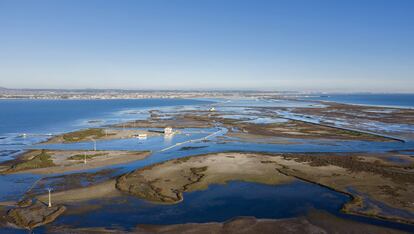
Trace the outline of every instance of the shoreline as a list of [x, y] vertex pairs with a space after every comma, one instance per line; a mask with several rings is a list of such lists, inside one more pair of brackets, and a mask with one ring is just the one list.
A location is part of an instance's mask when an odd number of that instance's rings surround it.
[[[121, 176], [117, 180], [112, 179], [90, 186], [59, 191], [53, 194], [54, 200], [57, 204], [65, 206], [74, 202], [79, 202], [116, 196], [125, 196], [125, 191], [118, 186], [120, 182], [120, 178], [136, 173], [136, 171], [146, 171], [150, 172], [155, 169], [166, 164], [174, 166], [168, 170], [162, 169], [163, 173], [158, 175], [162, 176], [166, 173], [167, 178], [175, 180], [175, 176], [168, 174], [171, 169], [177, 166], [184, 166], [189, 163], [194, 162], [202, 163], [198, 166], [191, 166], [190, 169], [194, 176], [190, 174], [190, 183], [186, 182], [181, 192], [177, 194], [177, 198], [172, 201], [168, 201], [168, 204], [176, 204], [183, 201], [185, 196], [184, 192], [203, 190], [208, 187], [209, 182], [205, 186], [198, 183], [204, 183], [209, 174], [219, 176], [216, 172], [208, 172], [216, 167], [209, 165], [203, 165], [204, 158], [210, 158], [214, 161], [218, 160], [220, 155], [224, 158], [233, 163], [225, 163], [219, 160], [215, 164], [225, 168], [224, 173], [236, 173], [241, 170], [237, 165], [244, 165], [254, 170], [249, 172], [242, 168], [243, 177], [251, 172], [258, 175], [264, 173], [262, 178], [269, 178], [269, 174], [266, 171], [270, 172], [275, 165], [276, 172], [288, 178], [292, 177], [297, 180], [308, 182], [348, 196], [353, 199], [348, 202], [343, 204], [340, 210], [346, 214], [350, 214], [358, 216], [371, 218], [384, 221], [412, 225], [414, 222], [401, 219], [397, 219], [392, 216], [375, 215], [343, 209], [347, 206], [352, 206], [355, 201], [359, 202], [360, 197], [356, 196], [350, 192], [326, 184], [326, 183], [300, 176], [287, 170], [292, 165], [299, 165], [307, 161], [296, 161], [298, 156], [306, 157], [304, 159], [315, 157], [322, 157], [323, 153], [315, 153], [310, 155], [303, 153], [289, 153], [281, 154], [279, 153], [237, 152], [231, 152], [209, 153], [189, 156], [157, 163], [147, 166]], [[220, 184], [232, 181], [242, 181], [256, 183], [275, 184], [272, 182], [267, 182], [255, 179], [237, 179], [236, 178], [224, 176], [229, 179], [219, 182], [214, 179], [212, 184], [216, 183]], [[38, 201], [45, 202], [48, 196], [44, 195], [40, 195], [36, 197]], [[239, 160], [243, 158], [250, 160], [256, 160], [256, 164], [250, 164]], [[321, 165], [308, 165], [313, 172]], [[234, 165], [238, 168], [233, 171], [227, 165]], [[255, 165], [261, 165], [267, 168], [266, 170], [260, 169]], [[293, 171], [300, 169], [300, 167], [292, 167]], [[278, 177], [270, 176], [270, 178], [276, 179]], [[324, 166], [317, 171], [323, 170]], [[1, 205], [12, 205], [5, 203]], [[353, 155], [359, 155], [357, 152]], [[205, 169], [200, 168], [201, 165]], [[206, 178], [205, 173], [208, 173]], [[324, 153], [329, 155], [331, 153]], [[157, 201], [150, 201], [157, 203]], [[343, 158], [344, 156], [338, 156]]]
[[[370, 107], [386, 108], [393, 109], [404, 109], [413, 110], [414, 108], [413, 106], [406, 106], [390, 105], [372, 104], [366, 104], [356, 103], [337, 101], [324, 100], [308, 99], [298, 99], [296, 100], [303, 101], [308, 101], [319, 102], [324, 104], [328, 103], [329, 104], [335, 103], [333, 104], [339, 104], [355, 106]], [[414, 93], [410, 93], [409, 95], [414, 95]]]
[[[200, 176], [206, 173], [207, 177], [212, 173], [217, 176], [218, 176], [217, 172], [208, 172], [215, 169], [211, 168], [213, 164], [209, 164], [207, 162], [211, 157], [211, 160], [217, 160], [224, 155], [234, 155], [235, 159], [234, 163], [240, 163], [241, 157], [249, 157], [250, 154], [253, 157], [259, 157], [262, 163], [267, 162], [266, 160], [270, 160], [268, 163], [275, 165], [278, 172], [286, 176], [291, 177], [330, 189], [330, 190], [344, 194], [351, 198], [350, 202], [344, 203], [341, 209], [344, 213], [359, 215], [373, 218], [410, 224], [414, 224], [414, 218], [409, 219], [401, 217], [397, 217], [393, 216], [365, 211], [360, 210], [360, 202], [366, 205], [370, 203], [364, 203], [365, 198], [351, 192], [347, 191], [343, 185], [352, 186], [351, 184], [357, 185], [357, 188], [363, 188], [364, 184], [374, 182], [382, 181], [384, 185], [391, 186], [395, 182], [386, 182], [388, 177], [384, 177], [384, 175], [378, 177], [376, 173], [369, 177], [365, 170], [369, 171], [372, 169], [363, 169], [359, 172], [350, 173], [344, 168], [335, 164], [327, 164], [326, 166], [320, 165], [316, 165], [312, 166], [307, 164], [303, 164], [307, 161], [298, 161], [298, 156], [302, 156], [303, 159], [310, 159], [313, 157], [323, 157], [321, 156], [314, 156], [318, 154], [306, 156], [306, 154], [280, 154], [258, 153], [238, 152], [226, 153], [220, 152], [222, 153], [213, 153], [201, 155], [195, 155], [159, 163], [146, 167], [137, 170], [120, 177], [117, 182], [117, 188], [125, 192], [129, 193], [127, 189], [129, 183], [145, 183], [146, 179], [133, 182], [135, 179], [128, 183], [128, 178], [135, 174], [141, 178], [146, 178], [145, 175], [151, 175], [151, 171], [158, 170], [168, 171], [168, 175], [161, 174], [158, 172], [154, 171], [158, 177], [148, 177], [149, 181], [157, 180], [165, 177], [174, 178], [174, 174], [171, 174], [171, 170], [183, 164], [199, 161], [200, 166], [193, 165], [194, 170], [199, 167], [205, 167], [199, 176], [195, 171], [194, 174], [195, 175], [188, 174], [196, 177], [199, 179], [190, 179], [191, 183], [178, 190], [183, 192], [194, 191], [192, 187], [196, 184], [205, 180], [205, 176]], [[397, 197], [387, 198], [388, 200], [384, 200], [384, 198], [378, 197], [376, 196], [382, 192], [378, 188], [370, 186], [372, 187], [364, 189], [364, 193], [371, 193], [370, 199], [380, 199], [381, 202], [390, 201], [389, 199], [397, 199]], [[329, 173], [339, 173], [343, 181], [336, 185], [335, 179], [326, 176], [331, 174]], [[169, 186], [168, 184], [162, 183], [158, 185], [151, 183], [150, 188], [158, 191], [157, 186]], [[144, 199], [148, 196], [136, 189], [137, 193], [132, 191], [132, 195], [138, 194], [138, 196]], [[153, 200], [154, 198], [163, 200], [165, 198], [160, 198], [164, 195], [156, 193], [150, 196], [156, 196], [150, 199], [152, 201], [159, 201], [157, 200]], [[344, 160], [345, 156], [332, 156], [334, 160]], [[317, 169], [328, 172], [328, 174], [324, 173], [320, 174], [320, 172], [311, 172]], [[180, 192], [173, 196], [180, 198], [183, 194]], [[311, 173], [306, 176], [300, 176], [300, 173]], [[171, 202], [175, 203], [182, 199], [174, 199]], [[226, 165], [228, 168], [229, 164], [222, 162], [222, 166]], [[354, 178], [357, 174], [359, 178], [356, 182]], [[169, 202], [171, 194], [166, 197]], [[323, 180], [317, 179], [321, 176], [325, 179]], [[243, 170], [244, 174], [246, 174], [247, 170]], [[229, 181], [240, 179], [229, 179]], [[207, 164], [202, 164], [204, 160]], [[176, 185], [171, 185], [174, 189]], [[253, 167], [257, 170], [257, 166]], [[250, 182], [249, 178], [246, 182]], [[203, 189], [204, 185], [200, 185]], [[164, 192], [164, 189], [159, 190]], [[314, 177], [310, 176], [312, 173]], [[403, 197], [399, 198], [404, 200]], [[354, 154], [358, 156], [358, 153]], [[384, 163], [384, 167], [387, 167]], [[208, 183], [207, 181], [202, 183]], [[183, 172], [180, 173], [187, 174]], [[196, 188], [200, 186], [197, 185]], [[404, 196], [409, 196], [408, 194]], [[363, 184], [358, 185], [359, 183]], [[162, 196], [159, 198], [156, 197]]]
[[[13, 160], [7, 161], [1, 164], [0, 165], [3, 165], [3, 170], [0, 174], [25, 174], [29, 173], [36, 174], [57, 174], [87, 170], [122, 164], [145, 159], [151, 155], [151, 151], [139, 151], [117, 150], [116, 151], [106, 150], [92, 151], [94, 150], [30, 150], [23, 153]], [[43, 166], [41, 161], [36, 164], [25, 166], [26, 168], [19, 169], [19, 165], [25, 165], [33, 161], [36, 156], [44, 153], [49, 156], [47, 163]], [[79, 159], [71, 159], [71, 157], [79, 157]], [[82, 157], [83, 155], [86, 159], [85, 163]]]
[[274, 233], [276, 229], [280, 233], [347, 233], [356, 233], [361, 232], [365, 233], [386, 234], [384, 233], [398, 234], [407, 233], [405, 229], [396, 229], [373, 225], [338, 217], [323, 211], [313, 210], [307, 214], [298, 217], [274, 219], [268, 218], [258, 218], [250, 216], [237, 216], [222, 221], [198, 222], [179, 224], [139, 224], [131, 230], [119, 229], [108, 229], [104, 227], [98, 227], [80, 228], [60, 226], [48, 228], [51, 233], [74, 232], [81, 234], [94, 233], [125, 233], [132, 234], [155, 233], [167, 233], [171, 234], [188, 233], [213, 233], [217, 234], [234, 233]]
[[400, 142], [405, 143], [408, 141], [405, 139], [394, 136], [377, 133], [370, 131], [361, 130], [352, 128], [336, 126], [334, 125], [325, 124], [321, 123], [317, 123], [309, 121], [301, 120], [292, 118], [284, 117], [280, 117], [280, 118], [294, 121], [298, 121], [303, 122], [309, 124], [326, 127], [336, 129], [348, 131], [358, 133], [366, 134], [371, 135], [377, 137], [383, 138], [395, 141], [399, 141]]
[[[351, 200], [343, 204], [340, 210], [345, 214], [413, 225], [414, 220], [406, 218], [398, 218], [400, 208], [412, 209], [411, 204], [407, 203], [414, 181], [409, 181], [412, 175], [413, 164], [398, 165], [394, 162], [388, 162], [368, 152], [354, 153], [342, 153], [342, 158], [335, 158], [341, 153], [279, 153], [242, 151], [235, 149], [224, 152], [197, 154], [175, 159], [169, 159], [137, 169], [121, 176], [114, 181], [112, 177], [103, 182], [79, 188], [69, 187], [55, 193], [57, 202], [68, 203], [93, 199], [104, 199], [108, 195], [124, 196], [132, 191], [131, 186], [139, 193], [141, 189], [152, 192], [153, 199], [149, 201], [167, 204], [176, 204], [184, 201], [185, 192], [204, 190], [210, 184], [238, 181], [276, 184], [293, 179], [307, 182], [348, 196]], [[267, 140], [269, 136], [274, 136], [273, 142], [288, 143], [297, 139], [334, 140], [357, 140], [369, 142], [389, 142], [393, 140], [405, 142], [404, 140], [375, 133], [281, 117], [273, 111], [265, 112], [266, 107], [249, 108], [259, 111], [258, 118], [268, 117], [289, 119], [289, 123], [250, 123], [240, 120], [221, 117], [221, 115], [237, 113], [233, 110], [219, 111], [204, 109], [194, 109], [172, 112], [155, 112], [146, 120], [135, 120], [109, 126], [135, 124], [152, 127], [147, 125], [173, 125], [174, 129], [212, 125], [229, 130], [218, 140], [225, 143], [225, 138], [231, 136], [227, 133], [239, 134], [248, 142]], [[127, 163], [149, 157], [151, 152], [120, 150], [112, 151], [117, 157], [113, 158], [108, 155], [98, 155], [111, 150], [33, 150], [17, 155], [16, 162], [25, 165], [43, 151], [51, 157], [43, 161], [40, 168], [18, 169], [13, 174], [33, 173], [42, 175], [81, 171]], [[101, 133], [82, 134], [93, 128], [85, 128], [54, 136], [39, 144], [66, 143], [63, 141], [52, 142], [60, 137], [69, 136], [71, 140], [67, 143], [88, 142], [92, 139], [99, 140], [123, 139], [115, 137], [116, 133], [107, 139], [100, 139]], [[337, 110], [352, 112], [367, 112], [367, 121], [389, 115], [385, 121], [393, 121], [395, 116], [402, 113], [370, 112], [370, 109], [362, 108], [355, 109], [350, 103], [343, 107], [336, 106]], [[129, 183], [127, 177], [142, 171], [148, 174]], [[370, 199], [393, 208], [396, 214], [391, 213], [383, 207], [375, 207]], [[154, 176], [152, 171], [172, 162], [171, 167]], [[82, 164], [80, 157], [86, 154], [91, 157], [86, 164]], [[210, 136], [187, 141], [191, 143], [207, 140]], [[37, 151], [37, 155], [25, 158], [25, 154]], [[179, 143], [159, 151], [165, 151], [182, 144]], [[40, 201], [45, 202], [46, 196], [35, 196]], [[114, 129], [123, 134], [130, 130], [122, 129]], [[204, 157], [214, 160], [207, 162], [200, 157]], [[315, 107], [315, 113], [325, 114]], [[404, 173], [408, 176], [406, 180], [400, 175]], [[394, 120], [401, 122], [407, 119], [402, 118]], [[96, 128], [102, 130], [108, 126], [101, 126]], [[406, 191], [404, 191], [403, 183], [407, 183]], [[407, 117], [413, 112], [404, 112]], [[348, 190], [346, 186], [351, 187], [355, 192]], [[286, 107], [275, 107], [277, 111]], [[211, 136], [223, 132], [220, 130]], [[142, 154], [133, 156], [129, 153]], [[215, 157], [228, 154], [226, 157]], [[124, 182], [120, 178], [127, 178]], [[313, 157], [320, 159], [314, 161]], [[139, 196], [149, 195], [144, 193]]]

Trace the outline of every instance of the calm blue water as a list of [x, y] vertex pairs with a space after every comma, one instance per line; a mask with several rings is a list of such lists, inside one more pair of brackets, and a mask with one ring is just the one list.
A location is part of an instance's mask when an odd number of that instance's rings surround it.
[[[210, 102], [184, 99], [138, 99], [136, 100], [0, 100], [0, 135], [8, 133], [43, 133], [67, 131], [81, 126], [81, 120], [93, 120], [105, 118], [122, 119], [121, 112], [125, 110], [138, 110], [143, 109], [170, 106], [195, 105]], [[124, 112], [126, 118], [134, 116]]]
[[[232, 182], [227, 185], [212, 185], [208, 190], [186, 193], [184, 202], [169, 206], [152, 204], [133, 197], [122, 197], [118, 200], [109, 201], [100, 199], [92, 202], [102, 206], [104, 208], [81, 215], [65, 215], [59, 218], [56, 224], [83, 226], [108, 226], [108, 223], [130, 228], [139, 223], [160, 224], [195, 222], [224, 221], [235, 216], [248, 215], [260, 218], [275, 218], [292, 217], [306, 213], [310, 209], [315, 208], [325, 210], [339, 216], [339, 207], [348, 200], [347, 196], [316, 185], [299, 182], [276, 186], [239, 182]], [[6, 158], [9, 151], [33, 148], [76, 149], [92, 149], [92, 142], [40, 146], [32, 145], [37, 142], [15, 136], [20, 133], [57, 133], [91, 126], [88, 120], [101, 120], [100, 125], [134, 119], [147, 118], [148, 110], [163, 108], [176, 111], [177, 106], [186, 106], [180, 110], [189, 110], [207, 102], [193, 100], [171, 99], [144, 99], [137, 100], [0, 100], [0, 153], [3, 152], [2, 158]], [[97, 142], [98, 149], [139, 150], [152, 150], [154, 154], [146, 159], [123, 165], [116, 165], [107, 167], [118, 169], [113, 176], [156, 163], [172, 159], [199, 154], [228, 151], [289, 152], [350, 152], [360, 151], [381, 152], [391, 150], [414, 148], [413, 142], [404, 143], [398, 142], [329, 141], [297, 140], [296, 144], [260, 144], [232, 141], [225, 144], [217, 138], [210, 141], [186, 144], [182, 146], [205, 146], [192, 150], [180, 150], [181, 146], [162, 152], [158, 151], [175, 143], [203, 137], [218, 130], [214, 129], [189, 130], [183, 130], [189, 134], [177, 134], [172, 138], [154, 137], [142, 142], [132, 139], [123, 139]], [[28, 174], [0, 175], [0, 200], [4, 201], [19, 198], [41, 176]], [[376, 105], [390, 105], [385, 102]], [[363, 222], [377, 222], [370, 219]], [[101, 167], [87, 172], [98, 171]], [[20, 232], [14, 228], [11, 232]], [[400, 100], [398, 106], [405, 102]], [[374, 103], [359, 103], [372, 105]], [[0, 229], [1, 234], [6, 229]]]
[[[88, 202], [88, 205], [102, 205], [103, 207], [99, 210], [84, 213], [81, 220], [78, 215], [65, 215], [58, 219], [56, 223], [68, 225], [75, 224], [80, 227], [93, 226], [108, 226], [109, 222], [113, 226], [121, 226], [127, 228], [132, 228], [139, 224], [171, 224], [195, 222], [221, 222], [237, 216], [254, 216], [258, 218], [284, 218], [305, 215], [311, 208], [321, 209], [335, 213], [341, 208], [342, 204], [348, 201], [349, 197], [322, 187], [304, 182], [298, 181], [292, 183], [272, 186], [263, 184], [234, 181], [224, 185], [212, 185], [205, 191], [199, 191], [184, 193], [184, 200], [178, 204], [166, 205], [150, 203], [131, 196], [113, 199], [109, 202], [96, 201]], [[85, 203], [78, 206], [85, 206]]]
[[[127, 196], [105, 200], [97, 200], [75, 205], [79, 207], [94, 205], [102, 207], [98, 210], [86, 211], [82, 216], [69, 214], [59, 218], [54, 224], [59, 225], [73, 225], [79, 227], [103, 226], [108, 227], [122, 227], [130, 230], [140, 224], [154, 224], [158, 225], [186, 223], [222, 222], [238, 216], [252, 216], [259, 218], [281, 219], [302, 216], [313, 210], [323, 210], [332, 214], [346, 219], [405, 230], [412, 230], [412, 226], [340, 213], [340, 209], [344, 203], [348, 202], [350, 198], [346, 195], [332, 191], [326, 188], [302, 181], [295, 181], [291, 183], [278, 185], [270, 185], [237, 181], [233, 181], [223, 185], [210, 185], [208, 189], [204, 191], [184, 192], [184, 200], [178, 204], [168, 205], [157, 204], [144, 201], [131, 196]], [[41, 228], [37, 231], [41, 232], [45, 229]]]
[[377, 106], [388, 106], [397, 107], [414, 108], [414, 94], [331, 94], [327, 95], [323, 95], [312, 97], [304, 98], [310, 100], [332, 101], [336, 102], [352, 104], [372, 105]]

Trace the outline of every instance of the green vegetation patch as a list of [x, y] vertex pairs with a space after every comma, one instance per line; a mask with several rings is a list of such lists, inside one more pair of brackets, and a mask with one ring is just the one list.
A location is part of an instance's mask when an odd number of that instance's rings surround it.
[[62, 135], [63, 139], [67, 142], [76, 142], [84, 140], [87, 138], [93, 137], [94, 138], [100, 138], [104, 136], [105, 135], [103, 129], [95, 128], [91, 129], [88, 129], [74, 132], [68, 133]]
[[41, 153], [35, 156], [31, 159], [28, 161], [22, 162], [14, 165], [9, 169], [12, 171], [17, 171], [30, 169], [41, 168], [56, 166], [55, 165], [49, 154], [47, 154], [46, 150], [42, 150]]
[[[67, 159], [70, 160], [83, 160], [85, 159], [85, 155], [83, 154], [78, 154], [71, 156]], [[86, 159], [91, 159], [96, 157], [108, 155], [107, 153], [98, 153], [90, 155], [86, 155]]]

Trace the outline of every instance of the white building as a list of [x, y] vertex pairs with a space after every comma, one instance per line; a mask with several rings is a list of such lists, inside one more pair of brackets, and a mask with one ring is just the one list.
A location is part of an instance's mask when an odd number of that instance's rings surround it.
[[170, 127], [166, 127], [164, 130], [164, 134], [167, 135], [172, 135], [174, 133], [172, 128]]
[[143, 133], [139, 134], [138, 134], [137, 138], [140, 140], [144, 140], [147, 139], [147, 134]]

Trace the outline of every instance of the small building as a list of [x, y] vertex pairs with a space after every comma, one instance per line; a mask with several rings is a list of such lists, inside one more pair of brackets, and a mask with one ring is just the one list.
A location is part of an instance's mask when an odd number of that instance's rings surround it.
[[143, 140], [147, 139], [147, 134], [143, 133], [139, 134], [138, 134], [137, 138], [141, 140]]
[[216, 110], [215, 107], [211, 107], [209, 111], [212, 112], [214, 112]]
[[147, 134], [145, 133], [142, 133], [132, 136], [140, 140], [144, 140], [147, 139]]
[[164, 130], [164, 134], [167, 135], [172, 135], [174, 133], [172, 128], [170, 127], [166, 127]]

